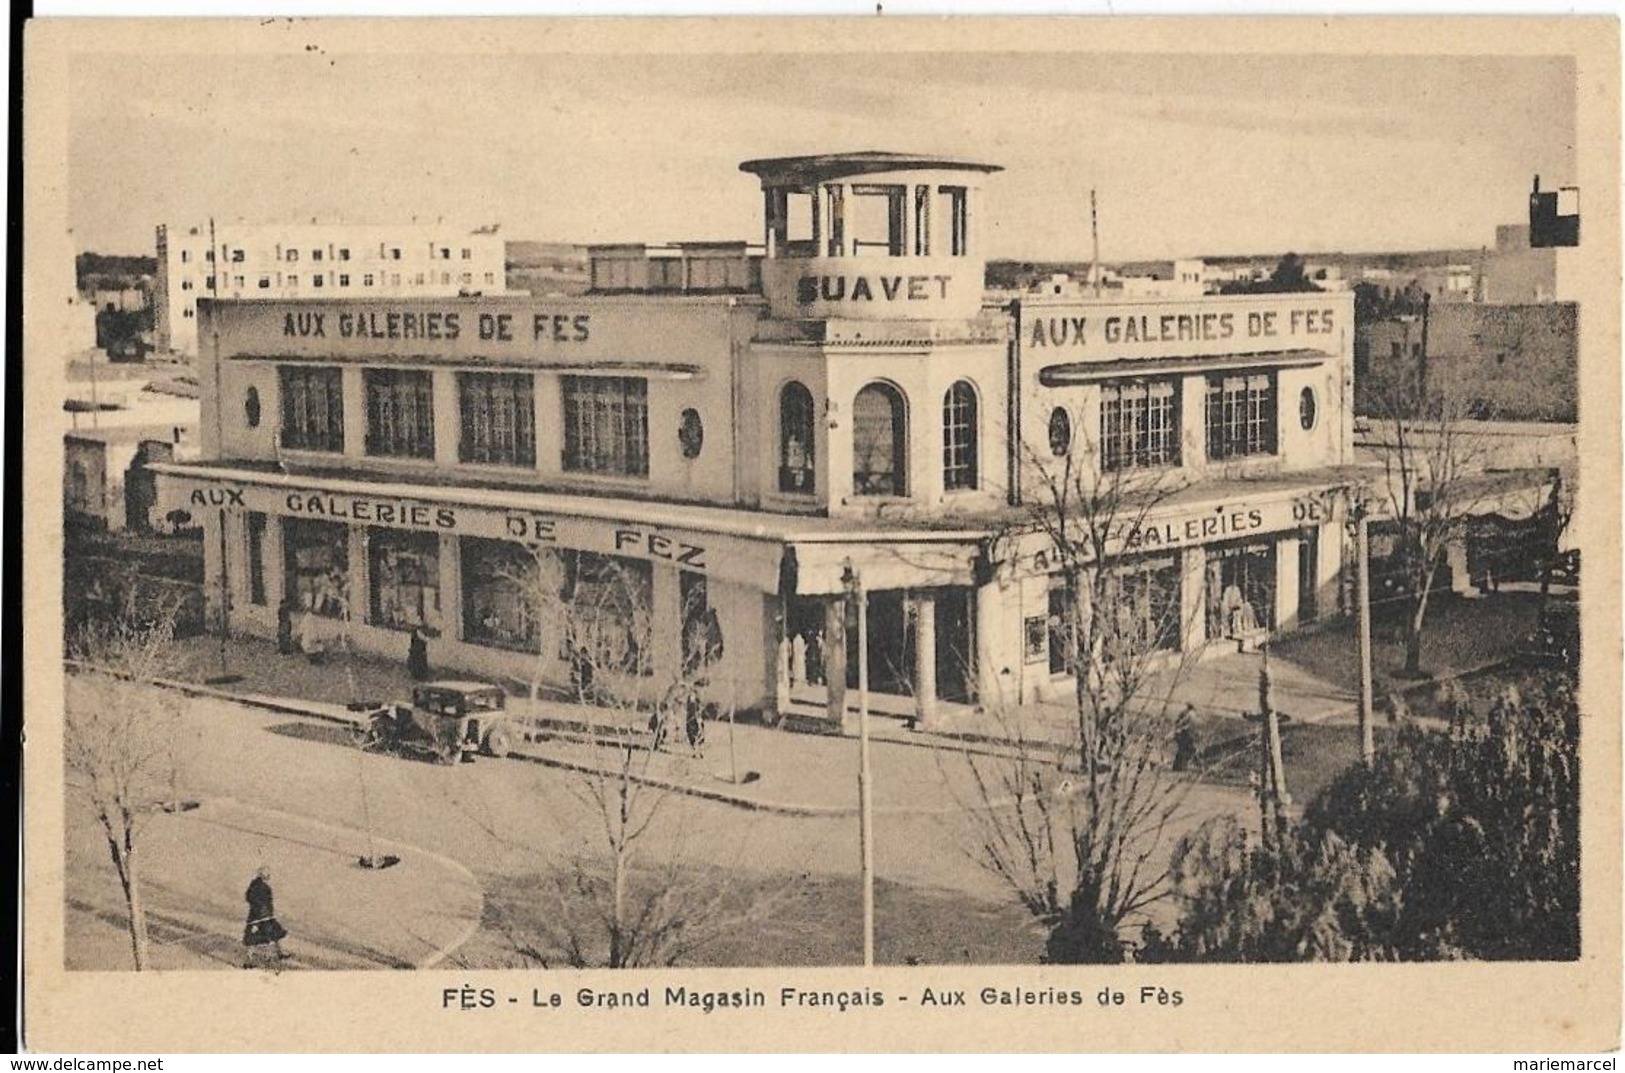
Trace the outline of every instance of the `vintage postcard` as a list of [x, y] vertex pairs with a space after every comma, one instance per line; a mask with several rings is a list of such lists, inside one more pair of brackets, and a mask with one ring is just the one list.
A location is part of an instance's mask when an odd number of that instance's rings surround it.
[[37, 1051], [1063, 1050], [1068, 1051], [1597, 1051], [1620, 1044], [1619, 27], [1612, 19], [915, 19], [36, 20], [25, 35], [26, 1045]]

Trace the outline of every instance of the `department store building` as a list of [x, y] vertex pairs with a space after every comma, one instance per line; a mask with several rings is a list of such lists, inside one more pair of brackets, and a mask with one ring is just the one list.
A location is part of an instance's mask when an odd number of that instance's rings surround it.
[[561, 599], [621, 610], [645, 690], [677, 675], [693, 616], [712, 616], [725, 642], [706, 688], [726, 703], [778, 713], [838, 705], [860, 662], [847, 593], [861, 586], [867, 608], [867, 670], [876, 709], [941, 720], [958, 706], [1033, 701], [1071, 692], [1054, 539], [1041, 523], [1058, 472], [1117, 483], [1133, 495], [1110, 538], [1122, 615], [1143, 622], [1147, 642], [1175, 654], [1228, 651], [1342, 611], [1351, 440], [1352, 296], [1326, 293], [1167, 299], [990, 299], [984, 292], [984, 188], [998, 166], [881, 152], [749, 161], [740, 167], [761, 181], [764, 242], [595, 248], [591, 294], [560, 300], [512, 296], [319, 300], [200, 300], [201, 461], [158, 467], [166, 508], [185, 508], [204, 529], [208, 600], [232, 631], [274, 637], [284, 600], [304, 620], [342, 619], [356, 647], [404, 661], [411, 629], [427, 627], [436, 669], [526, 682], [541, 660], [550, 681], [570, 681], [570, 651], [514, 581], [516, 567], [541, 555], [554, 564]]

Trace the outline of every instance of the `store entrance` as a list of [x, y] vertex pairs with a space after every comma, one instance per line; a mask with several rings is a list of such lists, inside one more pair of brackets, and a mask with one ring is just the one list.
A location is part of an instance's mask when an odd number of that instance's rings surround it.
[[[910, 595], [900, 589], [867, 593], [868, 669], [870, 693], [911, 698], [916, 694], [918, 624]], [[929, 598], [934, 609], [936, 698], [950, 702], [972, 703], [975, 689], [974, 634], [974, 593], [968, 588], [950, 588], [912, 596], [914, 600]], [[826, 599], [794, 597], [788, 601], [785, 624], [787, 678], [793, 698], [805, 701], [823, 700], [830, 661], [826, 649]], [[858, 687], [859, 661], [856, 615], [848, 609], [845, 634], [846, 676], [849, 691]]]
[[1315, 622], [1318, 617], [1318, 559], [1319, 529], [1303, 529], [1299, 535], [1298, 573], [1299, 581], [1298, 608], [1298, 620], [1301, 625]]
[[[910, 697], [913, 693], [913, 670], [915, 657], [915, 634], [910, 616], [905, 613], [904, 593], [896, 590], [867, 593], [868, 686], [871, 692]], [[857, 630], [851, 627], [847, 633], [847, 684], [849, 689], [857, 689], [859, 671]]]
[[968, 704], [974, 701], [975, 668], [974, 661], [974, 606], [972, 589], [956, 588], [941, 590], [936, 594], [936, 674], [938, 697], [945, 701]]

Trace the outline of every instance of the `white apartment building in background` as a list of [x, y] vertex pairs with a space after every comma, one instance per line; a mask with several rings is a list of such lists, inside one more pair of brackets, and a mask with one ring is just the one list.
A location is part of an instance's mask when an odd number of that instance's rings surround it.
[[505, 245], [494, 224], [474, 229], [465, 226], [415, 223], [392, 225], [206, 223], [198, 226], [160, 225], [156, 228], [155, 344], [188, 356], [198, 354], [196, 302], [199, 297], [286, 299], [428, 297], [505, 293]]

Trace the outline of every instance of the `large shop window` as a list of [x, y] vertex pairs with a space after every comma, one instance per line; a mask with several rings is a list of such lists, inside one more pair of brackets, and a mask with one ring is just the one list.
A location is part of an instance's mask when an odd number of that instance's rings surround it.
[[460, 460], [467, 463], [534, 467], [536, 459], [535, 442], [534, 379], [530, 374], [468, 372], [458, 374], [461, 419]]
[[368, 421], [367, 452], [371, 455], [425, 458], [434, 457], [434, 430], [431, 374], [426, 371], [390, 370], [365, 371], [365, 385]]
[[281, 440], [283, 448], [335, 452], [344, 450], [344, 413], [341, 370], [333, 367], [284, 367], [279, 370], [283, 417]]
[[907, 442], [906, 413], [903, 397], [897, 389], [889, 384], [873, 383], [862, 389], [856, 396], [853, 406], [853, 492], [860, 496], [903, 496], [908, 494], [906, 476]]
[[1209, 458], [1215, 460], [1275, 453], [1277, 440], [1277, 404], [1275, 378], [1273, 372], [1209, 377], [1207, 384], [1207, 433]]
[[1172, 465], [1179, 462], [1178, 392], [1174, 381], [1165, 379], [1108, 383], [1101, 388], [1101, 427], [1100, 434], [1103, 468], [1108, 471]]
[[330, 618], [345, 618], [349, 584], [348, 528], [340, 523], [294, 518], [283, 518], [285, 589], [295, 609]]
[[1178, 557], [1157, 557], [1123, 563], [1106, 575], [1101, 586], [1106, 615], [1102, 624], [1101, 647], [1103, 658], [1131, 661], [1151, 651], [1167, 650], [1176, 651], [1181, 647], [1181, 572]]
[[1273, 627], [1276, 573], [1274, 544], [1267, 542], [1211, 545], [1206, 548], [1206, 614], [1208, 639], [1243, 638]]
[[978, 483], [978, 457], [977, 453], [978, 425], [977, 400], [974, 387], [967, 381], [958, 381], [945, 394], [943, 414], [943, 478], [945, 490], [974, 489]]
[[543, 578], [542, 569], [550, 560], [545, 554], [540, 560], [520, 545], [508, 541], [463, 536], [460, 546], [462, 589], [463, 628], [465, 640], [475, 644], [537, 652], [540, 645], [540, 621], [548, 608], [557, 578]]
[[636, 477], [647, 477], [649, 464], [648, 439], [647, 382], [644, 378], [568, 376], [563, 377], [565, 436], [563, 466], [568, 471]]
[[791, 381], [782, 388], [780, 395], [780, 449], [779, 488], [780, 492], [809, 493], [814, 492], [814, 403], [810, 390], [799, 382]]
[[651, 674], [653, 569], [650, 561], [626, 559], [602, 554], [566, 550], [561, 553], [565, 577], [562, 595], [570, 623], [569, 637], [572, 661], [587, 661], [593, 670]]
[[439, 579], [439, 536], [434, 533], [375, 528], [369, 531], [370, 623], [387, 628], [405, 630], [421, 626], [438, 630], [441, 625]]

